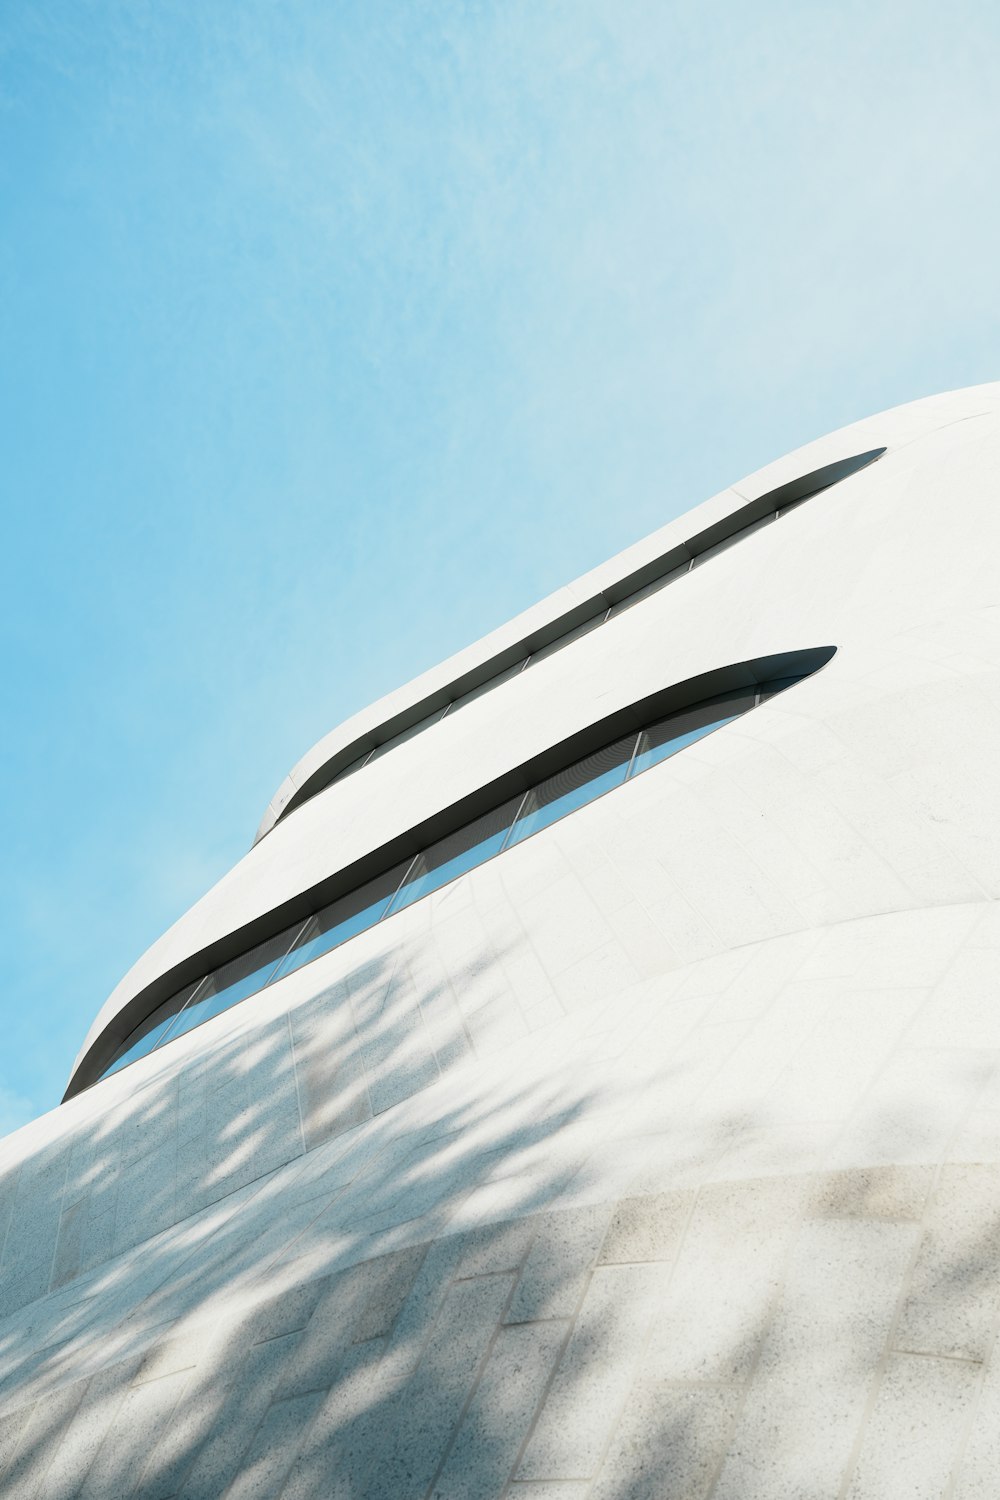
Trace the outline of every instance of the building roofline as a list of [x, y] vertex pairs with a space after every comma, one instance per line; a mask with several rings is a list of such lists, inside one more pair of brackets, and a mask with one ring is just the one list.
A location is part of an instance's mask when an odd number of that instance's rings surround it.
[[[325, 775], [337, 776], [337, 758], [349, 765], [351, 748], [365, 735], [374, 737], [393, 724], [418, 721], [434, 697], [479, 672], [493, 671], [506, 652], [522, 651], [524, 642], [555, 638], [569, 620], [585, 618], [596, 598], [614, 599], [677, 548], [694, 541], [708, 548], [743, 511], [745, 525], [752, 524], [746, 508], [785, 490], [787, 505], [794, 497], [794, 485], [847, 457], [886, 447], [890, 457], [949, 426], [975, 418], [996, 415], [1000, 402], [1000, 382], [926, 398], [872, 416], [826, 435], [781, 458], [709, 500], [552, 595], [491, 634], [349, 719], [311, 748], [286, 780], [288, 793], [280, 807], [274, 798], [265, 821], [272, 829], [286, 810], [300, 806]], [[279, 850], [265, 854], [266, 869], [258, 863], [263, 850], [249, 854], [137, 959], [96, 1014], [71, 1071], [71, 1080], [99, 1037], [142, 994], [185, 959], [228, 937], [239, 923], [230, 907], [237, 890], [255, 921], [307, 883], [290, 852], [297, 846], [290, 826]]]
[[[658, 550], [590, 590], [576, 588], [584, 597], [567, 600], [563, 589], [542, 603], [556, 602], [556, 610], [540, 623], [533, 609], [510, 623], [514, 638], [406, 703], [360, 728], [357, 716], [320, 740], [293, 768], [269, 804], [254, 839], [255, 845], [283, 818], [326, 787], [364, 755], [414, 727], [468, 693], [489, 683], [534, 653], [551, 646], [648, 585], [677, 572], [772, 513], [816, 495], [880, 458], [887, 448], [881, 446], [842, 457], [782, 483], [690, 533], [690, 512], [666, 530], [675, 533], [680, 525], [690, 534], [671, 538], [666, 550]], [[443, 671], [469, 654], [463, 653], [443, 665]], [[519, 622], [527, 622], [530, 628], [517, 632]], [[393, 702], [384, 698], [373, 710]], [[411, 686], [416, 687], [426, 680], [419, 677]], [[701, 506], [694, 514], [704, 521]], [[739, 497], [738, 489], [724, 493]], [[596, 577], [590, 573], [580, 583]], [[491, 635], [481, 645], [494, 641]]]

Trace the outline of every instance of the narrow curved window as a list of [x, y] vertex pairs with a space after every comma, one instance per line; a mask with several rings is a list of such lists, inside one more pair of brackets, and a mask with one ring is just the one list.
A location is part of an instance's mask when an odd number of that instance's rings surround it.
[[520, 799], [514, 799], [435, 843], [415, 858], [400, 889], [395, 896], [386, 914], [390, 915], [455, 879], [499, 853], [505, 845], [516, 816]]
[[273, 978], [279, 964], [293, 945], [302, 927], [300, 922], [222, 966], [206, 977], [179, 1014], [175, 1027], [163, 1037], [159, 1045], [184, 1033], [265, 987]]
[[524, 788], [427, 843], [413, 856], [389, 861], [384, 871], [215, 969], [166, 1000], [131, 1032], [99, 1076], [104, 1076], [140, 1058], [398, 912], [704, 738], [815, 672], [833, 656], [833, 648], [822, 648], [725, 669], [697, 681], [723, 686], [727, 677], [738, 684], [662, 710], [684, 689], [666, 691], [585, 731], [592, 749], [571, 740], [564, 748], [565, 763], [552, 770], [553, 751], [537, 758], [536, 774]]
[[102, 1077], [117, 1071], [128, 1063], [139, 1059], [153, 1050], [167, 1037], [179, 1014], [203, 981], [199, 980], [196, 984], [190, 984], [164, 1002], [132, 1032], [126, 1043], [118, 1051]]
[[279, 965], [273, 979], [278, 978], [324, 954], [374, 925], [383, 917], [409, 866], [409, 860], [325, 907], [308, 919], [293, 947]]
[[715, 730], [721, 728], [754, 707], [760, 696], [751, 692], [725, 696], [671, 716], [651, 725], [640, 734], [636, 751], [633, 774], [637, 774], [670, 757]]
[[632, 734], [555, 774], [527, 793], [510, 841], [515, 843], [536, 833], [623, 783], [627, 778], [635, 746], [636, 735]]
[[735, 511], [610, 585], [572, 612], [573, 624], [569, 624], [570, 615], [551, 623], [540, 636], [529, 637], [520, 643], [525, 654], [499, 669], [486, 663], [444, 689], [451, 698], [423, 715], [418, 704], [406, 712], [417, 717], [407, 726], [357, 756], [362, 741], [346, 748], [315, 772], [291, 794], [271, 822], [266, 815], [254, 843], [277, 822], [332, 783], [346, 777], [466, 705], [627, 610], [806, 502], [848, 479], [882, 457], [887, 450], [882, 446], [834, 461], [788, 482], [738, 507]]

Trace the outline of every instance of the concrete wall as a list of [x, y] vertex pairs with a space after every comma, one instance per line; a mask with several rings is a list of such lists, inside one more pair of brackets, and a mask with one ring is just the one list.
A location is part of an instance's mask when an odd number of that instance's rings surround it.
[[292, 813], [152, 952], [150, 967], [203, 940], [361, 849], [581, 723], [692, 673], [766, 652], [833, 643], [838, 656], [812, 679], [20, 1131], [0, 1146], [0, 1489], [3, 1496], [292, 1497], [577, 1497], [995, 1496], [1000, 1460], [1000, 932], [1000, 744], [999, 388], [990, 387], [908, 407], [816, 445], [738, 488], [749, 495], [844, 452], [889, 442], [885, 459], [775, 524]]

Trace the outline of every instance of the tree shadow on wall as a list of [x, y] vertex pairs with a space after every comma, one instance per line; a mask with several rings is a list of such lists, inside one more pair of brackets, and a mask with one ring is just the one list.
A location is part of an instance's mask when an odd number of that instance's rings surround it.
[[[143, 1087], [22, 1169], [3, 1268], [11, 1312], [0, 1329], [0, 1473], [4, 1495], [202, 1500], [540, 1496], [550, 1482], [571, 1500], [755, 1494], [771, 1472], [790, 1472], [803, 1496], [838, 1493], [880, 1370], [897, 1358], [937, 1359], [974, 1380], [985, 1351], [972, 1336], [995, 1321], [1000, 1191], [993, 1168], [884, 1167], [818, 1174], [802, 1166], [802, 1146], [765, 1117], [706, 1114], [701, 1124], [665, 1107], [659, 1134], [630, 1133], [628, 1093], [596, 1084], [592, 1068], [556, 1066], [562, 1042], [504, 1019], [503, 951], [479, 956], [466, 982], [480, 1004], [463, 1014], [460, 970], [444, 975], [415, 945], [340, 968], [322, 991], [289, 990], [287, 1014], [239, 1024], [205, 1051], [190, 1047], [168, 1074], [147, 1068]], [[770, 1134], [776, 1163], [755, 1173], [733, 1145]], [[899, 1119], [872, 1120], [872, 1154], [901, 1135]], [[47, 1283], [39, 1293], [32, 1247], [50, 1225]], [[657, 1087], [683, 1095], [684, 1064], [657, 1070]], [[941, 1306], [967, 1342], [941, 1347]], [[490, 1004], [496, 1018], [469, 1026], [469, 1015]]]

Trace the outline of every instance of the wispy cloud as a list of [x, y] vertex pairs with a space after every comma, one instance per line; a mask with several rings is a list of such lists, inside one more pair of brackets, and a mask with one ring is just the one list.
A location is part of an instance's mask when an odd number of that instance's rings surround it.
[[0, 319], [4, 340], [5, 484], [13, 503], [1, 567], [9, 731], [0, 750], [8, 805], [3, 872], [6, 1044], [0, 1080], [39, 1108], [55, 1099], [90, 1017], [137, 952], [243, 850], [274, 787], [304, 749], [342, 717], [724, 484], [821, 431], [911, 397], [997, 375], [998, 124], [994, 101], [1000, 18], [984, 0], [734, 4], [615, 0], [277, 5], [206, 6], [191, 0], [48, 0], [0, 17]]

